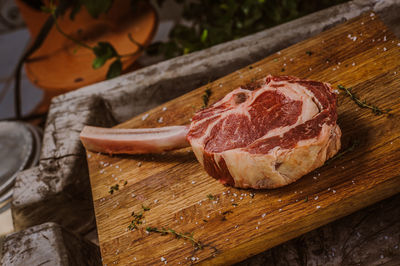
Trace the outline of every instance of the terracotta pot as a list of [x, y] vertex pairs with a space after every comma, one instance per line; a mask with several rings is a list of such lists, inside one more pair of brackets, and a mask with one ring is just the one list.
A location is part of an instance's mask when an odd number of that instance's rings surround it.
[[[109, 66], [113, 62], [109, 61], [102, 67], [96, 70], [92, 69], [92, 62], [95, 57], [92, 51], [79, 46], [63, 36], [53, 27], [41, 47], [25, 62], [25, 67], [28, 78], [36, 85], [45, 91], [45, 98], [50, 98], [56, 95], [104, 80]], [[158, 21], [156, 12], [152, 6], [144, 1], [137, 9], [135, 13], [130, 5], [130, 1], [124, 0], [115, 0], [110, 10], [105, 14], [100, 15], [98, 19], [93, 19], [83, 6], [73, 21], [69, 19], [70, 10], [57, 20], [63, 31], [91, 46], [100, 41], [110, 42], [120, 54], [132, 54], [139, 48], [128, 39], [129, 32], [137, 42], [143, 45], [149, 44], [154, 36]], [[16, 0], [18, 6], [31, 34], [33, 40], [49, 15], [31, 8], [20, 0]], [[131, 67], [139, 55], [124, 57], [122, 61], [124, 71]]]

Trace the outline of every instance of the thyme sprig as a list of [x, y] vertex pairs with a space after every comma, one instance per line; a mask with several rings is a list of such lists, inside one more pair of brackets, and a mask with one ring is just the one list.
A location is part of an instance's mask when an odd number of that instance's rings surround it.
[[333, 156], [333, 157], [326, 161], [324, 165], [328, 165], [329, 164], [333, 161], [344, 156], [346, 154], [354, 150], [359, 144], [360, 143], [358, 139], [354, 139], [349, 147]]
[[208, 194], [207, 197], [209, 200], [216, 200], [216, 197], [214, 195], [210, 194]]
[[128, 226], [128, 229], [132, 231], [133, 230], [138, 228], [138, 225], [143, 223], [142, 220], [144, 218], [143, 213], [135, 214], [133, 211], [131, 215], [134, 218]]
[[210, 88], [207, 88], [204, 93], [202, 97], [203, 101], [203, 108], [207, 107], [209, 102], [209, 97], [210, 97], [212, 93]]
[[389, 114], [390, 110], [391, 111], [393, 110], [389, 108], [387, 109], [382, 109], [374, 105], [369, 104], [364, 100], [359, 99], [352, 91], [352, 88], [347, 88], [339, 84], [338, 87], [338, 88], [346, 93], [358, 106], [362, 108], [366, 108], [371, 109], [372, 112], [376, 115]]
[[[140, 214], [135, 214], [134, 210], [131, 215], [133, 218], [133, 219], [129, 225], [128, 224], [128, 229], [132, 231], [133, 230], [138, 228], [138, 224], [139, 225], [143, 223], [142, 219], [144, 218], [143, 212], [138, 213]], [[143, 205], [142, 204], [142, 208], [144, 212], [149, 211], [150, 209], [150, 208]]]
[[115, 192], [113, 191], [118, 191], [119, 189], [119, 184], [115, 184], [115, 185], [110, 187], [109, 193], [112, 194]]
[[170, 228], [168, 229], [162, 228], [160, 229], [156, 227], [147, 227], [146, 230], [148, 232], [154, 232], [158, 233], [162, 235], [166, 235], [170, 234], [174, 236], [178, 239], [182, 239], [190, 241], [196, 249], [203, 249], [203, 244], [198, 240], [197, 240], [193, 237], [193, 233], [180, 233]]

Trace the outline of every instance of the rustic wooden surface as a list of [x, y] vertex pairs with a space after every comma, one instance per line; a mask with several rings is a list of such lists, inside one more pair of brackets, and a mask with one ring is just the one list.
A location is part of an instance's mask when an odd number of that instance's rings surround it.
[[[202, 96], [207, 87], [212, 89], [211, 103], [219, 99], [230, 90], [269, 73], [290, 75], [330, 82], [335, 86], [341, 84], [353, 88], [358, 95], [383, 108], [392, 108], [393, 116], [375, 116], [368, 110], [358, 108], [348, 97], [339, 96], [339, 124], [343, 132], [342, 139], [344, 150], [354, 138], [361, 141], [357, 149], [304, 177], [296, 183], [280, 189], [255, 191], [241, 190], [223, 186], [206, 174], [189, 149], [158, 155], [128, 156], [109, 156], [88, 152], [89, 170], [103, 263], [138, 264], [165, 263], [164, 259], [169, 263], [177, 264], [204, 263], [224, 264], [237, 262], [399, 192], [400, 170], [397, 166], [400, 156], [400, 125], [398, 116], [400, 100], [400, 49], [399, 42], [377, 17], [369, 13], [359, 18], [327, 31], [314, 38], [295, 45], [254, 64], [178, 98], [148, 112], [148, 117], [144, 120], [142, 115], [118, 126], [121, 127], [150, 127], [189, 123], [190, 116], [202, 106]], [[156, 233], [146, 234], [145, 226], [172, 228], [179, 232], [190, 232], [205, 245], [204, 249], [195, 251], [189, 242], [169, 236], [163, 236]], [[150, 207], [139, 230], [128, 231], [127, 227], [132, 220], [131, 211], [140, 212], [142, 204]], [[110, 196], [109, 188], [118, 183], [121, 188]], [[214, 195], [218, 200], [207, 199], [208, 194]]]

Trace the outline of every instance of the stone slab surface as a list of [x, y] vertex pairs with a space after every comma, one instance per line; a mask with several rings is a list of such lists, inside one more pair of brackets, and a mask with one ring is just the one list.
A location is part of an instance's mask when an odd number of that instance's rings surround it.
[[55, 266], [60, 265], [64, 266], [81, 265], [101, 265], [100, 252], [99, 247], [91, 243], [74, 234], [67, 231], [55, 223], [46, 223], [15, 233], [11, 234], [5, 237], [3, 245], [1, 264], [5, 266], [12, 265], [47, 265]]

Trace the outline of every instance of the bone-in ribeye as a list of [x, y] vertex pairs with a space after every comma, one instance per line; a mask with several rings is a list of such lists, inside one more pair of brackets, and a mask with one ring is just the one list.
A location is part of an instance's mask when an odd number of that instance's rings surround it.
[[137, 154], [161, 152], [191, 145], [197, 158], [209, 175], [217, 179], [222, 183], [244, 188], [275, 188], [294, 182], [302, 176], [321, 166], [340, 149], [341, 130], [337, 124], [336, 95], [329, 84], [286, 76], [268, 76], [265, 78], [240, 87], [227, 94], [224, 98], [211, 106], [196, 113], [190, 126], [177, 126], [149, 129], [108, 129], [93, 127], [85, 127], [81, 133], [81, 141], [88, 150], [115, 154], [120, 153]]

